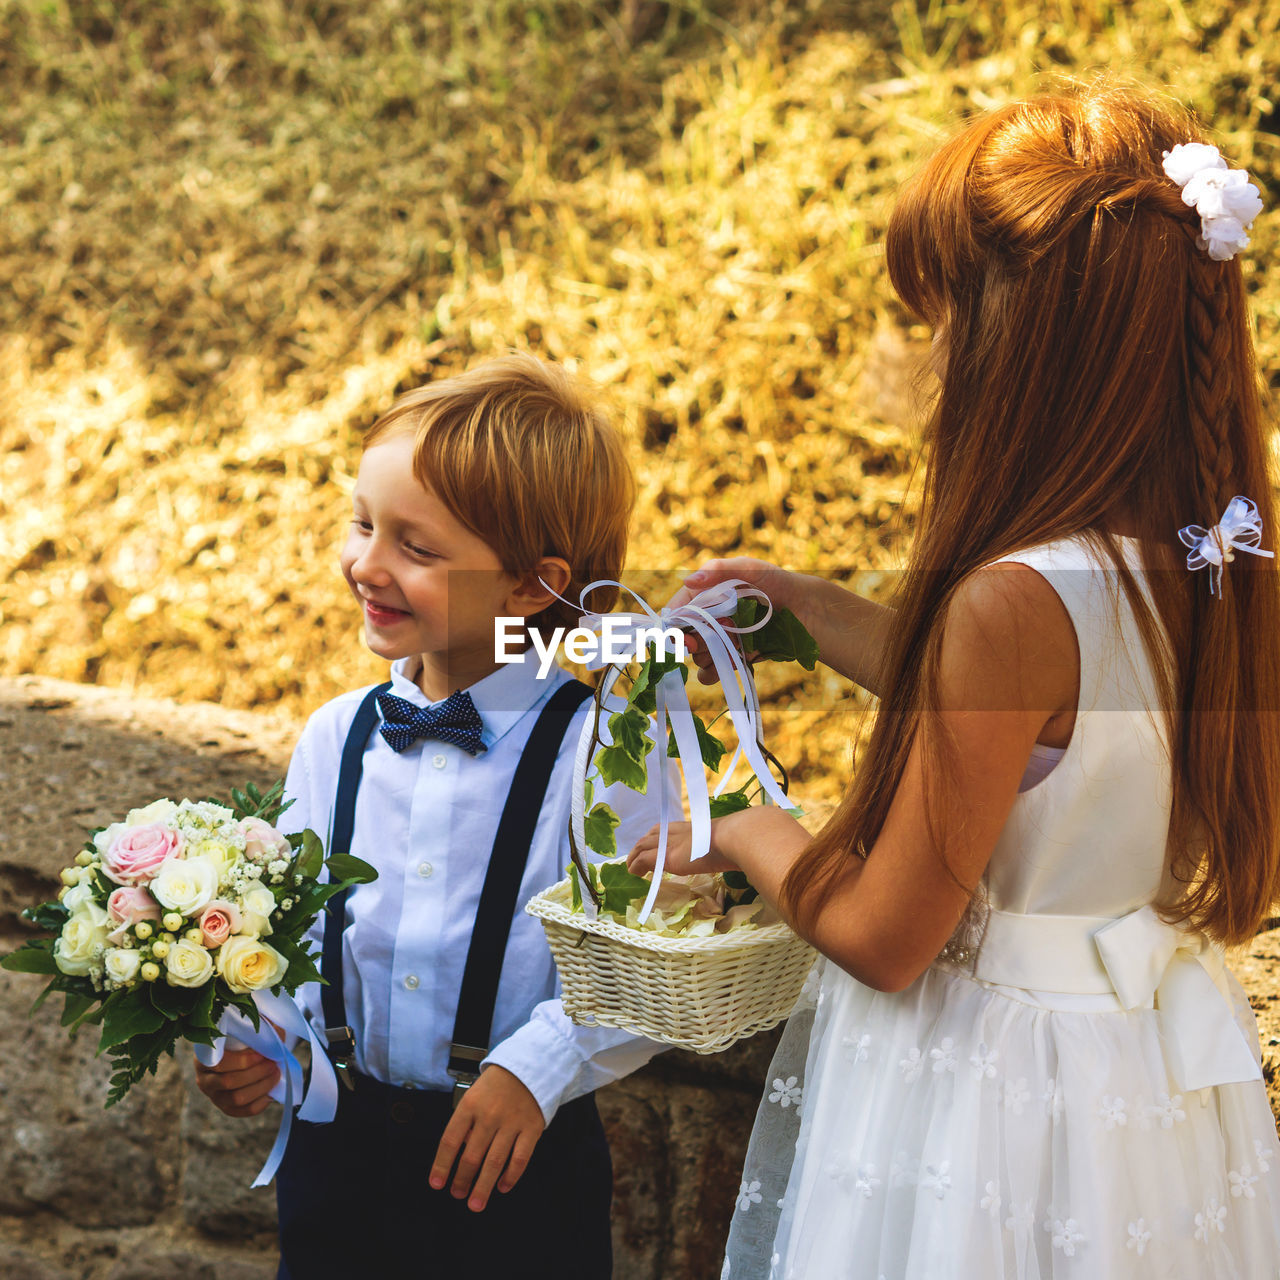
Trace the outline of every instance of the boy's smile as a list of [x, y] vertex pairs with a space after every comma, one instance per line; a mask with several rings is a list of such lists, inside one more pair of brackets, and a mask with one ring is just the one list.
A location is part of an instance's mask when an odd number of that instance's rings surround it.
[[366, 642], [374, 652], [389, 660], [418, 655], [422, 665], [416, 681], [434, 702], [496, 670], [494, 654], [494, 617], [528, 612], [511, 600], [519, 579], [505, 572], [494, 550], [453, 516], [436, 495], [419, 483], [413, 472], [414, 439], [407, 433], [380, 440], [364, 452], [354, 493], [352, 526], [340, 557], [342, 572], [364, 614]]

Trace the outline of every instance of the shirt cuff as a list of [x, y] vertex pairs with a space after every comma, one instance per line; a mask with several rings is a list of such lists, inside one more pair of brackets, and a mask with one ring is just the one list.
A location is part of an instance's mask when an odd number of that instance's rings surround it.
[[492, 1050], [481, 1066], [498, 1065], [516, 1075], [536, 1099], [545, 1121], [549, 1125], [560, 1105], [635, 1071], [667, 1045], [615, 1028], [575, 1025], [564, 1013], [559, 999], [538, 1004], [530, 1020]]

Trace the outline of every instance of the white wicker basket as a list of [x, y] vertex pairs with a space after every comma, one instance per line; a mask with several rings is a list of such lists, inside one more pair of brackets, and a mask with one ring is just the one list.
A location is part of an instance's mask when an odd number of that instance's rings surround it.
[[564, 1009], [575, 1022], [617, 1027], [703, 1054], [718, 1052], [742, 1038], [775, 1025], [790, 1014], [814, 960], [814, 951], [785, 924], [739, 929], [706, 937], [670, 938], [620, 925], [605, 917], [591, 919], [570, 910], [571, 888], [567, 878], [533, 898], [524, 910], [542, 920], [562, 981]]

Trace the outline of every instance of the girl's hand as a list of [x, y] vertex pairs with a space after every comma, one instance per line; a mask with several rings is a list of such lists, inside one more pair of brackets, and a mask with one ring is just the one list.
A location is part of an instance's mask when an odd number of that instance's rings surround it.
[[[714, 873], [737, 869], [735, 864], [716, 849], [717, 826], [724, 819], [718, 819], [711, 822], [712, 839], [710, 852], [703, 858], [691, 863], [691, 824], [687, 822], [673, 822], [669, 827], [664, 870], [679, 875]], [[628, 870], [637, 875], [649, 874], [655, 868], [660, 829], [656, 825], [638, 841], [628, 856]]]
[[[708, 561], [684, 579], [684, 584], [668, 603], [676, 607], [686, 603], [699, 593], [723, 581], [739, 579], [763, 591], [776, 607], [794, 607], [789, 602], [797, 575], [762, 560], [749, 557], [733, 557]], [[691, 634], [687, 638], [687, 648], [697, 667], [699, 682], [706, 684], [716, 683], [718, 677], [709, 657], [696, 636]], [[748, 647], [751, 639], [749, 635], [735, 636], [748, 662], [754, 661], [756, 655]]]
[[455, 1170], [450, 1193], [456, 1199], [467, 1198], [467, 1209], [478, 1213], [484, 1209], [495, 1186], [499, 1192], [508, 1192], [519, 1181], [545, 1126], [542, 1111], [531, 1092], [516, 1075], [495, 1064], [485, 1067], [479, 1078], [463, 1095], [442, 1135], [429, 1176], [429, 1185], [435, 1190], [444, 1190], [451, 1170]]
[[254, 1050], [227, 1050], [217, 1065], [210, 1067], [196, 1062], [196, 1085], [220, 1111], [229, 1116], [243, 1117], [256, 1115], [263, 1111], [270, 1101], [269, 1094], [280, 1078], [280, 1071], [277, 1065]]

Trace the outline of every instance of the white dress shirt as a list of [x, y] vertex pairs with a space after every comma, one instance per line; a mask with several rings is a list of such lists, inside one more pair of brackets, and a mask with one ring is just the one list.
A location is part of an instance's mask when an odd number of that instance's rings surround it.
[[[343, 945], [343, 979], [347, 1018], [356, 1036], [356, 1070], [396, 1086], [444, 1090], [453, 1088], [446, 1068], [465, 963], [492, 844], [515, 769], [538, 714], [551, 694], [571, 677], [557, 666], [540, 681], [532, 659], [504, 665], [468, 689], [483, 722], [484, 751], [475, 757], [448, 743], [420, 739], [397, 755], [375, 728], [366, 744], [350, 852], [377, 867], [378, 880], [355, 888], [348, 897]], [[665, 1046], [615, 1029], [573, 1025], [560, 1006], [558, 976], [540, 922], [518, 909], [505, 952], [486, 1064], [499, 1064], [522, 1079], [549, 1122], [560, 1104], [634, 1071]], [[366, 688], [340, 695], [310, 717], [291, 761], [284, 794], [294, 802], [278, 823], [288, 833], [311, 827], [328, 845], [342, 747]], [[588, 699], [575, 715], [562, 743], [528, 856], [518, 901], [522, 904], [565, 875], [573, 764], [581, 728], [593, 708]], [[618, 785], [600, 794], [619, 813], [618, 850], [623, 853], [657, 820], [655, 787], [644, 796]], [[392, 693], [421, 707], [432, 704], [405, 672], [410, 659], [392, 665]], [[297, 1000], [317, 1030], [324, 1026], [319, 985], [301, 987]], [[323, 930], [323, 912], [310, 934], [318, 950]]]

